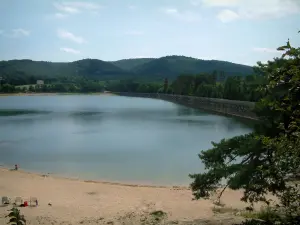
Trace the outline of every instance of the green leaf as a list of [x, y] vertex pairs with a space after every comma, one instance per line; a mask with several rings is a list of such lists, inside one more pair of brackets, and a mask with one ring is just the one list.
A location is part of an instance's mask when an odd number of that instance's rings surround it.
[[280, 46], [282, 47], [278, 47], [277, 50], [279, 51], [283, 51], [288, 47], [286, 46]]

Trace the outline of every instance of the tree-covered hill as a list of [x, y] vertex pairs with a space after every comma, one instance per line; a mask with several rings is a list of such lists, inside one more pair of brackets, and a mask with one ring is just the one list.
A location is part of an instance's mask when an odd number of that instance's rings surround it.
[[181, 56], [168, 56], [153, 60], [149, 62], [133, 68], [133, 70], [136, 74], [140, 74], [145, 76], [174, 78], [181, 74], [191, 74], [208, 73], [212, 73], [215, 71], [224, 72], [225, 75], [235, 76], [239, 75], [243, 76], [253, 74], [253, 69], [249, 66], [223, 61], [213, 60], [205, 60], [197, 59], [189, 57]]
[[156, 58], [133, 58], [131, 59], [124, 59], [116, 61], [111, 61], [111, 63], [120, 68], [124, 70], [130, 71], [131, 70], [136, 67], [141, 66], [144, 64], [149, 62], [155, 59]]
[[48, 62], [42, 61], [22, 60], [18, 60], [0, 61], [0, 76], [4, 78], [7, 82], [16, 85], [31, 84], [35, 83], [37, 79], [51, 80], [52, 79], [59, 79], [62, 77], [72, 77], [79, 76], [86, 77], [92, 79], [96, 79], [103, 80], [112, 78], [112, 79], [116, 78], [119, 79], [123, 77], [127, 77], [131, 74], [108, 62], [103, 61], [95, 59], [85, 59], [81, 60], [68, 63], [62, 62]]
[[104, 61], [96, 59], [84, 59], [72, 62], [55, 62], [35, 61], [26, 59], [22, 60], [18, 60], [0, 61], [0, 77], [4, 78], [6, 82], [15, 85], [23, 85], [35, 83], [37, 79], [50, 80], [59, 80], [63, 77], [68, 80], [73, 77], [83, 77], [94, 80], [120, 80], [132, 78], [151, 81], [155, 81], [167, 78], [172, 80], [182, 74], [190, 74], [213, 73], [224, 74], [228, 76], [245, 76], [253, 73], [252, 67], [244, 65], [236, 64], [230, 62], [213, 60], [203, 60], [182, 56], [168, 56], [156, 59], [145, 58], [141, 59], [128, 59], [111, 62]]

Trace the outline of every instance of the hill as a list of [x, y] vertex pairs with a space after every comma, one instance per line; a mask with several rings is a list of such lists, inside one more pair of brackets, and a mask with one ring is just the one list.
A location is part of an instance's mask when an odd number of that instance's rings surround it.
[[189, 74], [212, 73], [215, 71], [229, 75], [249, 75], [253, 73], [252, 67], [224, 61], [210, 60], [203, 60], [182, 56], [165, 56], [167, 57], [157, 58], [127, 59], [111, 62], [104, 61], [96, 59], [84, 59], [72, 62], [51, 62], [27, 60], [28, 59], [19, 60], [0, 61], [0, 77], [2, 77], [8, 82], [15, 85], [21, 85], [35, 83], [37, 79], [52, 80], [56, 80], [62, 77], [84, 77], [97, 80], [113, 80], [133, 78], [151, 81], [156, 80], [160, 80], [164, 78], [174, 79], [181, 74]]
[[124, 70], [125, 70], [129, 71], [138, 66], [140, 66], [151, 61], [155, 59], [156, 58], [134, 58], [132, 59], [124, 59], [116, 61], [111, 61], [112, 64], [119, 67], [120, 68]]
[[156, 59], [138, 66], [132, 69], [133, 72], [146, 76], [159, 77], [167, 77], [174, 78], [181, 74], [191, 74], [208, 73], [212, 73], [215, 71], [224, 72], [225, 75], [229, 75], [233, 76], [238, 75], [249, 75], [253, 73], [252, 67], [248, 66], [224, 61], [212, 60], [205, 60], [197, 59], [189, 57], [181, 56], [168, 56]]
[[116, 66], [110, 63], [101, 60], [93, 59], [82, 59], [84, 60], [75, 61], [70, 63], [60, 62], [47, 62], [43, 61], [23, 60], [18, 60], [0, 61], [0, 76], [2, 77], [10, 83], [16, 85], [30, 84], [35, 83], [37, 79], [59, 79], [62, 77], [76, 76], [87, 77], [93, 79], [105, 80], [106, 79], [118, 79], [129, 76], [131, 73], [127, 72]]

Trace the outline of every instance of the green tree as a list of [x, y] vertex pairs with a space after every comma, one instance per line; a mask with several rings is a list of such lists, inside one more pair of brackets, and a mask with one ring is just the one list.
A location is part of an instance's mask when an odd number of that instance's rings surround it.
[[225, 188], [238, 189], [244, 189], [244, 195], [242, 200], [252, 203], [258, 201], [264, 201], [268, 203], [268, 199], [266, 199], [266, 194], [271, 193], [279, 197], [282, 206], [287, 212], [286, 216], [299, 216], [300, 200], [300, 194], [299, 189], [295, 183], [288, 182], [288, 177], [296, 175], [300, 170], [300, 77], [300, 48], [292, 48], [288, 40], [287, 44], [277, 49], [285, 52], [281, 58], [270, 61], [266, 64], [258, 63], [257, 71], [264, 75], [268, 83], [268, 85], [262, 87], [262, 92], [266, 93], [265, 97], [256, 105], [256, 111], [261, 120], [260, 124], [255, 129], [252, 133], [228, 139], [224, 139], [217, 143], [213, 143], [213, 148], [201, 152], [199, 156], [205, 166], [206, 170], [204, 173], [189, 175], [193, 180], [191, 186], [194, 195], [196, 199], [203, 198], [208, 198], [216, 189], [220, 187], [222, 180], [225, 180]]
[[165, 78], [164, 83], [164, 93], [167, 93], [168, 89], [168, 80], [169, 79]]
[[35, 92], [35, 87], [31, 85], [30, 85], [28, 90], [30, 91], [28, 92]]

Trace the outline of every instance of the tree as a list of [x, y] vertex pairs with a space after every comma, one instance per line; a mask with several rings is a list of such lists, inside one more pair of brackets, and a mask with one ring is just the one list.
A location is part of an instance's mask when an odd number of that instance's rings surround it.
[[168, 80], [169, 79], [165, 78], [164, 83], [164, 93], [167, 93], [168, 89]]
[[30, 91], [28, 92], [35, 92], [35, 87], [31, 85], [30, 85], [28, 90]]
[[259, 201], [270, 202], [266, 198], [266, 193], [271, 193], [279, 197], [281, 205], [286, 211], [286, 216], [299, 216], [300, 200], [300, 193], [297, 184], [289, 182], [287, 178], [300, 172], [300, 74], [300, 48], [292, 48], [288, 40], [286, 45], [277, 49], [285, 52], [282, 57], [269, 62], [266, 64], [258, 63], [256, 70], [260, 72], [266, 79], [268, 84], [260, 89], [267, 94], [264, 98], [256, 104], [256, 111], [261, 121], [252, 133], [228, 139], [223, 139], [218, 143], [214, 143], [212, 148], [202, 152], [198, 155], [206, 167], [206, 172], [198, 174], [189, 175], [193, 180], [191, 187], [194, 195], [196, 199], [203, 198], [208, 198], [216, 189], [220, 187], [221, 182], [224, 178], [226, 184], [219, 196], [220, 198], [226, 187], [234, 189], [244, 189], [244, 195], [241, 200], [252, 203]]

